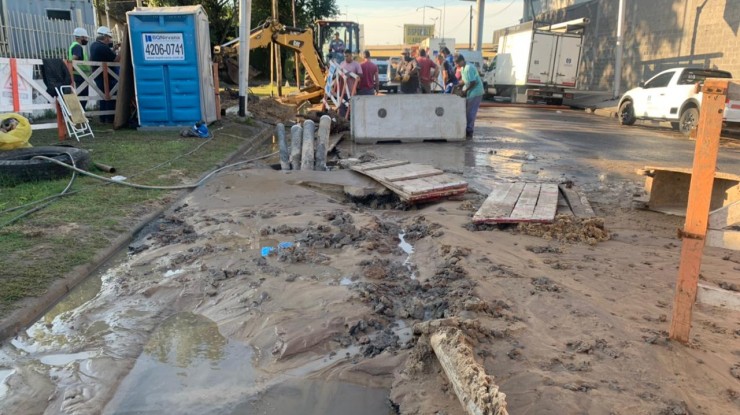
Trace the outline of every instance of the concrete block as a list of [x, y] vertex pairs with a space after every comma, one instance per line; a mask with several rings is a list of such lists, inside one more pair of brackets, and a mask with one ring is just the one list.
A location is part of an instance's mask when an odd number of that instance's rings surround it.
[[396, 94], [383, 96], [352, 96], [351, 113], [351, 131], [355, 142], [369, 144], [386, 141], [417, 142], [434, 140], [457, 141], [464, 141], [466, 124], [465, 99], [457, 96], [442, 94]]

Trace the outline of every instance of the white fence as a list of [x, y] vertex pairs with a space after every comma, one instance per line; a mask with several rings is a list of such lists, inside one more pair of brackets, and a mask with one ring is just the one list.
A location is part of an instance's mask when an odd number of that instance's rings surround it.
[[[66, 59], [69, 46], [74, 39], [73, 32], [76, 27], [85, 27], [90, 37], [90, 43], [95, 40], [96, 28], [92, 25], [81, 25], [75, 21], [50, 19], [45, 16], [8, 11], [6, 21], [0, 21], [0, 57], [9, 58], [23, 58], [36, 59], [53, 58]], [[121, 40], [122, 30], [116, 25], [112, 30], [114, 39]]]

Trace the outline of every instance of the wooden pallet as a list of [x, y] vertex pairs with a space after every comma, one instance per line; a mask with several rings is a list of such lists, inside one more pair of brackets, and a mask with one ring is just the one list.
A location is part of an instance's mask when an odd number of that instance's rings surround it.
[[463, 194], [467, 191], [468, 183], [431, 166], [411, 163], [403, 160], [379, 160], [372, 162], [363, 163], [351, 167], [351, 169], [372, 178], [382, 184], [395, 193], [403, 200], [409, 202], [415, 202], [426, 201]]
[[554, 221], [556, 214], [571, 214], [579, 218], [595, 217], [593, 210], [585, 197], [579, 194], [575, 190], [553, 184], [516, 182], [512, 183], [497, 183], [473, 218], [473, 223], [550, 223]]

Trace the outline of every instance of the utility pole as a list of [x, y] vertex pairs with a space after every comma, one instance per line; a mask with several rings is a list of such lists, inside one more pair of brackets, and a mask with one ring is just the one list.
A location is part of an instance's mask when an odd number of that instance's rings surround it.
[[477, 0], [477, 20], [476, 41], [476, 45], [475, 50], [481, 52], [482, 48], [484, 24], [484, 18], [485, 0]]
[[622, 69], [623, 39], [623, 32], [625, 0], [619, 0], [616, 47], [615, 66], [613, 98], [616, 98], [620, 96], [621, 85]]
[[[296, 86], [300, 91], [300, 57], [297, 51], [294, 54], [294, 61], [296, 81]], [[295, 0], [292, 0], [292, 7], [293, 27], [297, 27], [296, 13]]]
[[473, 7], [471, 4], [470, 8], [469, 25], [469, 47], [468, 49], [472, 51], [472, 35], [473, 15]]
[[239, 13], [239, 22], [240, 26], [239, 37], [240, 42], [239, 45], [239, 111], [238, 113], [240, 117], [245, 117], [247, 112], [247, 99], [249, 67], [249, 40], [251, 28], [251, 10], [252, 0], [240, 0]]

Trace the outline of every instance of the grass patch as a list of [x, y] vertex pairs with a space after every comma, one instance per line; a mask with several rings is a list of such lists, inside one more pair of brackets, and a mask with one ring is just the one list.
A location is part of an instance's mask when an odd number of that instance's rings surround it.
[[[54, 280], [64, 275], [74, 267], [88, 262], [113, 240], [136, 224], [142, 217], [167, 203], [177, 194], [171, 191], [143, 190], [108, 184], [93, 178], [83, 176], [76, 179], [71, 189], [72, 195], [56, 199], [47, 207], [7, 226], [2, 226], [31, 207], [0, 214], [0, 318], [8, 314], [20, 299], [41, 295]], [[117, 175], [126, 176], [130, 182], [151, 185], [176, 185], [196, 182], [200, 176], [213, 169], [240, 146], [252, 140], [260, 128], [229, 122], [212, 127], [214, 138], [206, 141], [198, 138], [180, 138], [177, 131], [163, 132], [142, 132], [130, 130], [106, 131], [104, 126], [93, 126], [97, 138], [88, 138], [79, 143], [69, 140], [63, 143], [90, 150], [92, 161], [115, 166]], [[60, 193], [68, 183], [67, 179], [22, 183], [15, 186], [0, 187], [0, 212]], [[31, 143], [35, 146], [59, 144], [55, 130], [34, 131]], [[113, 175], [97, 171], [92, 165], [89, 171], [108, 177]]]

